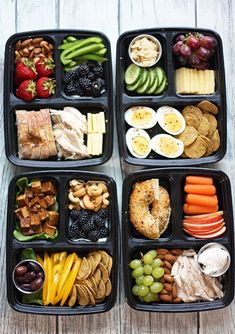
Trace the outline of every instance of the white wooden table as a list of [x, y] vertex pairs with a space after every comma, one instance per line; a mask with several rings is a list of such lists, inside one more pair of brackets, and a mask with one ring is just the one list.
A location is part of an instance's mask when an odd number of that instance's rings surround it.
[[[235, 73], [234, 67], [235, 51], [234, 45], [235, 41], [235, 2], [231, 0], [48, 0], [0, 0], [0, 95], [3, 91], [4, 48], [7, 38], [16, 32], [43, 29], [90, 29], [103, 31], [110, 39], [112, 47], [113, 69], [115, 64], [116, 40], [123, 31], [139, 28], [177, 26], [210, 28], [216, 30], [221, 36], [223, 40], [227, 91], [228, 136], [228, 149], [225, 157], [220, 163], [210, 166], [222, 170], [229, 175], [233, 187], [235, 186], [234, 129]], [[1, 247], [0, 260], [0, 334], [30, 333], [100, 333], [135, 333], [204, 334], [235, 333], [235, 303], [225, 309], [216, 311], [201, 313], [175, 314], [160, 314], [142, 313], [132, 310], [126, 303], [124, 298], [122, 270], [120, 269], [119, 291], [116, 306], [108, 313], [90, 316], [59, 317], [55, 316], [40, 316], [20, 314], [12, 310], [7, 303], [6, 298], [5, 265], [5, 241], [7, 192], [8, 184], [13, 175], [21, 171], [13, 167], [6, 159], [4, 149], [3, 106], [3, 99], [0, 98], [0, 183], [1, 194], [0, 215], [0, 243]], [[121, 190], [122, 174], [118, 151], [116, 132], [114, 136], [114, 152], [111, 160], [103, 166], [94, 169], [114, 177], [117, 182], [119, 206], [121, 212]], [[125, 170], [130, 172], [133, 168], [125, 166]]]

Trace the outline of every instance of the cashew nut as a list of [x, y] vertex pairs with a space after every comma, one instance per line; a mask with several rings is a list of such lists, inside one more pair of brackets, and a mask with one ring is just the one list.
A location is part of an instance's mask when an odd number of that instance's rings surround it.
[[103, 191], [103, 190], [96, 185], [91, 185], [87, 190], [87, 194], [91, 197], [96, 197], [101, 195]]
[[79, 198], [75, 198], [73, 192], [70, 192], [68, 196], [69, 200], [73, 203], [79, 203]]
[[98, 187], [101, 188], [103, 193], [108, 192], [108, 188], [107, 188], [106, 184], [101, 182], [101, 183], [98, 184]]
[[74, 179], [70, 181], [70, 186], [73, 187], [79, 184], [79, 182], [75, 179]]
[[87, 195], [86, 194], [83, 198], [83, 202], [86, 209], [90, 210], [94, 210], [95, 206], [94, 205], [91, 201], [90, 197]]
[[110, 202], [109, 203], [108, 197], [109, 199], [109, 193], [107, 192], [102, 195], [103, 200], [103, 204], [107, 205], [108, 206]]
[[93, 211], [97, 212], [98, 211], [99, 211], [102, 206], [100, 205], [96, 207], [95, 207]]
[[77, 210], [81, 209], [81, 207], [79, 203], [74, 204], [70, 203], [72, 204], [69, 204], [69, 208], [70, 210], [75, 209], [79, 209]]
[[73, 187], [74, 191], [76, 191], [82, 188], [84, 188], [84, 184], [78, 183], [80, 184], [78, 184], [74, 186]]
[[101, 205], [103, 201], [103, 197], [101, 195], [93, 198], [92, 199], [92, 203], [94, 204], [95, 208]]
[[85, 195], [86, 195], [86, 189], [83, 187], [79, 189], [72, 194], [76, 197], [81, 197]]

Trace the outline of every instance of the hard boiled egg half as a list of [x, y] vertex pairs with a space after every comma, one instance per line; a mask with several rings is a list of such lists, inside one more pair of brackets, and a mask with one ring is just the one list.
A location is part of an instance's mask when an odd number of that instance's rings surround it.
[[173, 135], [177, 135], [183, 132], [186, 126], [186, 123], [184, 118], [182, 114], [176, 109], [169, 106], [161, 106], [157, 111], [157, 120], [162, 129], [166, 131], [168, 133]]
[[151, 142], [150, 138], [148, 134], [145, 130], [133, 128], [131, 128], [127, 131], [126, 136], [126, 143], [129, 150], [132, 155], [137, 158], [146, 158], [150, 152], [151, 150], [150, 142]]
[[162, 156], [164, 156], [168, 158], [176, 158], [182, 155], [184, 150], [184, 145], [182, 141], [173, 137], [173, 136], [165, 134], [161, 134], [154, 136], [151, 140], [151, 147], [153, 151]]
[[140, 129], [149, 129], [155, 126], [157, 122], [157, 115], [155, 111], [151, 108], [144, 106], [134, 106], [130, 108], [125, 112], [125, 121], [131, 126]]

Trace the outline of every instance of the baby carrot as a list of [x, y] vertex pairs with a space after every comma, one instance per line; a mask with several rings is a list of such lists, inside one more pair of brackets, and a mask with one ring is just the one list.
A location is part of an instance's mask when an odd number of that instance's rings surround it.
[[187, 193], [193, 194], [210, 195], [214, 195], [216, 193], [216, 189], [214, 185], [208, 185], [190, 184], [186, 184], [184, 188], [184, 191]]
[[216, 195], [208, 196], [204, 195], [192, 194], [187, 194], [186, 197], [186, 202], [189, 204], [203, 206], [214, 206], [218, 205], [218, 199]]
[[213, 185], [213, 179], [209, 177], [199, 176], [187, 176], [186, 179], [186, 183], [190, 184], [205, 185]]
[[214, 206], [207, 206], [193, 205], [186, 203], [185, 203], [183, 207], [183, 209], [184, 213], [189, 214], [195, 214], [212, 213], [218, 211], [218, 205]]

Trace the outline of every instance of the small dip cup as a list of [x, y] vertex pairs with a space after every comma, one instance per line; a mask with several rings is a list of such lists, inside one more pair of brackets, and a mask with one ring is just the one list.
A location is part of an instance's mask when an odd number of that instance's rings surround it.
[[206, 249], [210, 247], [212, 247], [217, 246], [221, 248], [226, 252], [228, 256], [228, 260], [227, 262], [220, 271], [214, 273], [209, 275], [207, 274], [209, 276], [214, 277], [218, 277], [223, 275], [229, 269], [231, 261], [231, 257], [229, 252], [226, 247], [219, 243], [212, 242], [205, 245], [200, 249], [197, 255], [197, 262], [201, 271], [205, 274], [204, 270], [203, 270], [202, 266], [199, 262], [198, 260], [201, 253]]
[[[16, 264], [16, 265], [13, 270], [12, 275], [12, 279], [15, 286], [17, 290], [18, 290], [22, 293], [26, 294], [30, 294], [38, 292], [42, 288], [45, 281], [45, 273], [43, 268], [41, 264], [37, 261], [29, 259], [25, 259], [27, 260], [23, 260]], [[31, 290], [27, 290], [23, 289], [20, 285], [16, 280], [15, 277], [15, 270], [20, 266], [27, 266], [30, 264], [28, 263], [33, 263], [37, 264], [40, 268], [40, 272], [44, 273], [43, 274], [43, 278], [42, 276], [43, 282], [39, 289], [33, 291]]]
[[[147, 34], [142, 34], [137, 36], [130, 42], [128, 50], [128, 53], [130, 58], [133, 63], [141, 67], [150, 67], [156, 64], [160, 59], [162, 55], [162, 48], [161, 44], [158, 39], [151, 35]], [[145, 37], [153, 42], [157, 45], [158, 49], [158, 56], [154, 62], [148, 65], [147, 66], [140, 63], [136, 61], [132, 58], [131, 52], [131, 48], [136, 41], [143, 38]]]

